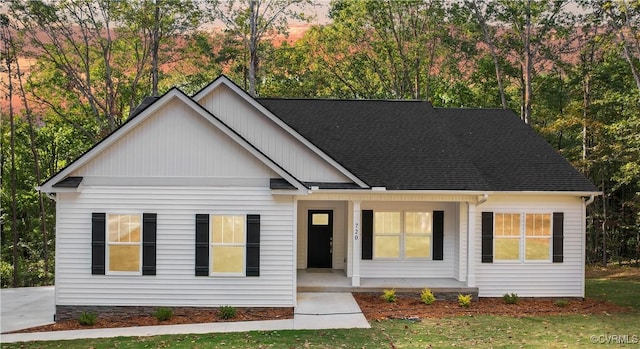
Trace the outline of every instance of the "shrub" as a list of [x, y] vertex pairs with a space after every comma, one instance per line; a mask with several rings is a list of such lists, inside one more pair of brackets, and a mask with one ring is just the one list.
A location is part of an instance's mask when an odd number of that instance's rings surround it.
[[431, 290], [427, 288], [426, 288], [421, 292], [420, 297], [422, 302], [428, 305], [432, 304], [436, 299]]
[[396, 290], [394, 289], [384, 289], [383, 292], [382, 298], [387, 302], [392, 303], [396, 302], [397, 299], [396, 294]]
[[218, 316], [223, 319], [231, 319], [235, 317], [237, 312], [235, 307], [231, 306], [221, 306], [218, 311]]
[[458, 296], [458, 303], [460, 307], [468, 308], [471, 304], [472, 298], [471, 294], [464, 295], [460, 294]]
[[569, 301], [563, 299], [559, 299], [555, 301], [555, 305], [558, 307], [563, 308], [568, 306], [569, 305]]
[[96, 324], [97, 320], [97, 315], [94, 313], [85, 312], [81, 313], [78, 319], [79, 324], [83, 326], [92, 326]]
[[519, 296], [515, 293], [510, 293], [512, 294], [506, 293], [502, 296], [503, 300], [506, 304], [517, 304], [519, 301]]
[[1, 286], [3, 287], [7, 287], [12, 284], [13, 270], [14, 269], [12, 264], [5, 261], [0, 261], [0, 274]]
[[159, 321], [166, 321], [172, 318], [173, 314], [173, 313], [172, 309], [168, 308], [159, 308], [154, 312], [153, 316]]

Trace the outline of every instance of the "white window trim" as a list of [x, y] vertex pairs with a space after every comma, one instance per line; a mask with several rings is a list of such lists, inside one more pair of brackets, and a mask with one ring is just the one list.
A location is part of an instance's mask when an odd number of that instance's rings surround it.
[[[433, 261], [433, 214], [434, 210], [422, 210], [418, 208], [400, 209], [386, 209], [382, 209], [372, 210], [374, 217], [372, 256], [372, 260], [387, 261]], [[426, 212], [431, 214], [431, 220], [432, 230], [430, 234], [426, 234], [406, 233], [405, 218], [405, 212]], [[400, 212], [400, 220], [401, 230], [399, 234], [385, 233], [375, 234], [375, 212]], [[405, 257], [405, 238], [407, 235], [412, 236], [418, 236], [429, 235], [430, 243], [429, 257]], [[376, 240], [378, 236], [398, 236], [400, 239], [399, 249], [400, 249], [399, 257], [377, 257], [375, 253]]]
[[[494, 256], [493, 263], [498, 264], [552, 264], [553, 258], [553, 213], [546, 211], [496, 211], [492, 214], [494, 215], [493, 230], [493, 254]], [[495, 214], [520, 214], [520, 222], [519, 226], [520, 232], [518, 239], [519, 239], [519, 253], [520, 259], [514, 260], [495, 259], [496, 249], [496, 234], [495, 236], [496, 227]], [[545, 214], [550, 216], [550, 234], [548, 238], [549, 240], [549, 258], [546, 260], [530, 260], [526, 259], [526, 214]], [[534, 238], [544, 238], [542, 237], [531, 237]], [[502, 238], [510, 238], [510, 237], [499, 237]], [[512, 237], [514, 240], [517, 237]]]
[[[209, 214], [209, 228], [208, 232], [209, 236], [209, 276], [214, 277], [224, 277], [235, 278], [246, 277], [246, 258], [247, 249], [246, 251], [247, 231], [247, 214], [239, 214], [235, 213], [231, 214], [217, 214]], [[211, 231], [213, 222], [213, 217], [226, 217], [224, 216], [242, 217], [244, 221], [243, 229], [244, 231], [244, 243], [241, 244], [237, 243], [214, 243], [211, 235]], [[238, 273], [228, 272], [213, 272], [213, 246], [227, 246], [231, 247], [235, 246], [239, 246], [243, 247], [242, 272]]]
[[[142, 213], [138, 212], [112, 212], [106, 214], [105, 225], [105, 275], [122, 276], [142, 276], [143, 248], [143, 220]], [[139, 216], [140, 220], [140, 242], [136, 243], [109, 242], [109, 215], [120, 215]], [[109, 264], [110, 256], [109, 249], [110, 245], [134, 245], [139, 244], [139, 269], [136, 271], [111, 271], [110, 268], [110, 262]]]

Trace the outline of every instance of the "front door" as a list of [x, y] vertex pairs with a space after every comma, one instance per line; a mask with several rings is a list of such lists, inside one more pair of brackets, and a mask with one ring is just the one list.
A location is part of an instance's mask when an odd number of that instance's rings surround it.
[[329, 210], [309, 210], [308, 215], [308, 231], [307, 268], [332, 268], [333, 236], [333, 211]]

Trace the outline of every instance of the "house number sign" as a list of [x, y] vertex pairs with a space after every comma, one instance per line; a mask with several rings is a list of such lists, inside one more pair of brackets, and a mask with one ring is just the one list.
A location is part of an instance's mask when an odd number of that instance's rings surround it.
[[354, 240], [356, 240], [356, 242], [359, 238], [359, 223], [355, 222], [357, 223], [354, 223]]

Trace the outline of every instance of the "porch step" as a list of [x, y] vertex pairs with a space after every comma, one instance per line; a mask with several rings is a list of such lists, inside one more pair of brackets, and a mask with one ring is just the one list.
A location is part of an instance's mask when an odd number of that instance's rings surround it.
[[418, 288], [414, 287], [383, 287], [379, 286], [367, 287], [339, 286], [303, 286], [299, 285], [297, 288], [297, 292], [329, 292], [336, 293], [340, 292], [361, 293], [378, 293], [382, 294], [383, 290], [392, 288], [396, 290], [397, 293], [410, 293], [417, 294], [421, 293], [424, 288], [429, 288], [437, 299], [448, 300], [455, 300], [459, 294], [471, 294], [474, 300], [477, 300], [478, 296], [478, 287], [429, 287], [427, 286]]

